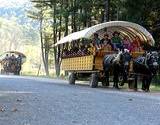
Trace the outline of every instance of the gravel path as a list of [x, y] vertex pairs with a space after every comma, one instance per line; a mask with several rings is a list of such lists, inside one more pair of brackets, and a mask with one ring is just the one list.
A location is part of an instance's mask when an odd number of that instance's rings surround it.
[[40, 78], [24, 77], [8, 76], [0, 76], [0, 125], [160, 125], [160, 98], [159, 94], [155, 94], [138, 92], [124, 92], [111, 89], [102, 88], [98, 88], [94, 89], [88, 86], [84, 86], [80, 85], [73, 86], [66, 84], [66, 81], [60, 80], [56, 80]]

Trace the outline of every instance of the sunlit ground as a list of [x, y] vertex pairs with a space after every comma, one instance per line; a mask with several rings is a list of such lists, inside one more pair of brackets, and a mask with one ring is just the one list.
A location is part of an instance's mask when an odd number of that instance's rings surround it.
[[8, 94], [29, 94], [34, 92], [22, 91], [0, 91], [0, 96], [2, 96]]

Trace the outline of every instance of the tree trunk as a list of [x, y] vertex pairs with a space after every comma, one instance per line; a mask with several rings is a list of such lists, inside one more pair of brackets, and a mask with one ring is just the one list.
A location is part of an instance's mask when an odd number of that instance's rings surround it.
[[49, 48], [48, 41], [45, 41], [46, 44], [45, 49], [45, 56], [44, 54], [45, 58], [45, 71], [47, 76], [49, 76], [49, 69], [48, 65], [49, 67], [48, 60]]
[[62, 27], [62, 15], [60, 15], [59, 24], [60, 25], [59, 32], [58, 40], [62, 39], [61, 38], [61, 34], [62, 30], [61, 31]]
[[[40, 36], [41, 46], [42, 58], [44, 66], [46, 76], [49, 76], [48, 63], [48, 52], [45, 51], [48, 51], [48, 47], [47, 49], [45, 45], [44, 46], [43, 33], [43, 10], [41, 10], [40, 16], [41, 14], [40, 21]], [[47, 43], [46, 40], [45, 42]]]
[[[60, 61], [59, 50], [60, 52], [59, 47], [55, 46], [57, 47], [54, 47], [54, 53], [55, 67], [57, 77], [59, 77], [60, 73]], [[54, 10], [53, 14], [54, 12], [53, 17], [53, 24], [54, 22], [53, 27], [53, 38], [54, 44], [57, 43], [57, 26], [55, 24], [57, 23], [56, 18], [56, 13], [57, 15], [56, 10], [56, 2], [54, 2], [53, 5], [53, 12]]]
[[[68, 30], [69, 20], [69, 14], [68, 10], [69, 2], [68, 0], [65, 0], [65, 6], [66, 14], [64, 18], [65, 18], [65, 31], [64, 36], [67, 36], [69, 32]], [[65, 72], [65, 76], [69, 75], [68, 74], [68, 72]]]
[[76, 10], [75, 9], [76, 4], [76, 0], [73, 0], [71, 4], [71, 8], [75, 8], [73, 10], [72, 19], [71, 25], [72, 29], [72, 32], [76, 32], [77, 31], [76, 20]]
[[46, 75], [48, 75], [46, 71], [46, 65], [45, 54], [44, 49], [43, 36], [43, 30], [42, 32], [43, 28], [43, 20], [42, 13], [41, 11], [40, 24], [40, 36], [41, 46], [42, 58], [45, 70]]
[[109, 12], [110, 8], [109, 10], [110, 6], [110, 0], [104, 0], [104, 22], [108, 22], [109, 20], [109, 16], [110, 10]]
[[64, 36], [67, 36], [68, 34], [68, 20], [69, 22], [68, 17], [69, 16], [65, 17], [65, 31]]

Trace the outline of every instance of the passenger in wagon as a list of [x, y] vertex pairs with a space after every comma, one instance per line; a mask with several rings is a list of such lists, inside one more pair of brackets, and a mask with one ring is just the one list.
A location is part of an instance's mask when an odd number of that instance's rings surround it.
[[82, 56], [83, 54], [83, 48], [85, 47], [81, 41], [79, 44], [78, 50], [76, 54], [76, 56]]
[[104, 34], [104, 38], [101, 40], [102, 47], [104, 47], [108, 49], [108, 51], [112, 51], [113, 49], [114, 48], [112, 42], [111, 44], [111, 39], [110, 39], [108, 34], [106, 34], [108, 33]]
[[132, 52], [139, 51], [137, 52], [141, 51], [141, 46], [140, 45], [141, 41], [139, 37], [137, 35], [133, 40], [131, 44], [131, 50]]
[[123, 39], [123, 48], [125, 49], [129, 49], [127, 50], [131, 51], [131, 41], [130, 41], [128, 36], [125, 36]]
[[63, 53], [64, 58], [69, 57], [70, 56], [70, 52], [71, 48], [70, 49], [70, 44], [64, 44]]
[[122, 44], [122, 40], [120, 36], [119, 37], [120, 33], [116, 31], [113, 33], [113, 37], [111, 38], [111, 42], [113, 45], [115, 50], [120, 49], [121, 51], [123, 47]]
[[78, 52], [79, 48], [77, 43], [74, 43], [73, 48], [73, 52], [76, 53]]
[[10, 57], [9, 56], [7, 53], [4, 59], [4, 61], [8, 61]]
[[97, 50], [101, 49], [101, 40], [99, 39], [99, 35], [96, 33], [94, 33], [93, 43], [94, 47], [95, 45]]
[[15, 55], [13, 53], [9, 59], [12, 61], [15, 61], [16, 59]]
[[10, 58], [8, 54], [6, 54], [5, 58], [3, 60], [3, 67], [6, 72], [8, 70], [9, 62], [9, 58]]
[[84, 45], [81, 47], [81, 51], [83, 56], [88, 54], [89, 53], [88, 49], [88, 45]]

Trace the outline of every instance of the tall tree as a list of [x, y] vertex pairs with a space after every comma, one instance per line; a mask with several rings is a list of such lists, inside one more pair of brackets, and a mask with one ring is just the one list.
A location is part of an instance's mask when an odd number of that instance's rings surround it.
[[110, 0], [104, 0], [104, 7], [105, 5], [104, 10], [104, 22], [108, 22], [109, 20], [110, 6]]
[[[37, 20], [39, 23], [39, 28], [40, 38], [41, 46], [42, 58], [43, 62], [46, 75], [49, 76], [48, 60], [48, 52], [49, 54], [48, 45], [46, 39], [46, 35], [44, 34], [44, 30], [43, 23], [45, 16], [45, 12], [47, 8], [43, 5], [45, 4], [39, 1], [38, 2], [37, 5], [36, 3], [34, 7], [38, 10], [36, 11], [28, 11], [28, 16], [33, 19]], [[33, 2], [37, 2], [38, 1], [31, 1]]]

